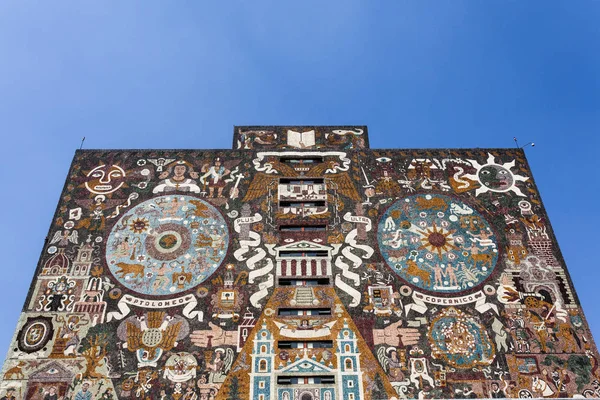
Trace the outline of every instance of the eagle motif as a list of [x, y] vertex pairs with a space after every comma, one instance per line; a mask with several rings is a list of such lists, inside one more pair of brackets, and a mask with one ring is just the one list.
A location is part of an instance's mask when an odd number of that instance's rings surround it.
[[177, 345], [177, 341], [182, 329], [183, 321], [178, 320], [174, 317], [167, 315], [162, 311], [149, 312], [142, 316], [130, 318], [125, 321], [126, 335], [126, 347], [131, 351], [135, 351], [140, 364], [154, 364], [164, 351], [168, 351], [172, 349]]
[[[355, 201], [360, 201], [360, 196], [352, 180], [347, 171], [338, 171], [337, 169], [340, 165], [336, 160], [328, 160], [313, 166], [301, 176], [302, 179], [317, 178], [324, 178], [328, 181], [332, 182], [336, 188], [338, 193]], [[250, 184], [243, 201], [248, 202], [266, 196], [270, 187], [273, 188], [278, 183], [280, 178], [298, 178], [299, 172], [293, 167], [276, 159], [263, 164], [267, 167], [277, 172], [277, 174], [270, 174], [258, 172]]]

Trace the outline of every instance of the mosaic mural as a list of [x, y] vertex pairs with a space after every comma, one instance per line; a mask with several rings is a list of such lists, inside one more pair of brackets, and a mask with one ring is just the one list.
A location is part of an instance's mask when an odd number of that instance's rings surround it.
[[599, 356], [523, 153], [520, 149], [410, 150], [370, 150], [366, 126], [267, 126], [235, 128], [232, 150], [77, 150], [2, 372], [0, 399], [79, 400], [102, 399], [200, 399], [305, 400], [364, 399], [600, 397]]

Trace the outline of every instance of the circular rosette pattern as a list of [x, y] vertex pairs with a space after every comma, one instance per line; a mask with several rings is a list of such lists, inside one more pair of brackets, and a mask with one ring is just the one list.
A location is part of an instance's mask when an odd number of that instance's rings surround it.
[[378, 226], [378, 244], [383, 257], [389, 266], [405, 281], [427, 291], [441, 293], [458, 293], [474, 288], [486, 280], [495, 268], [498, 258], [497, 238], [490, 225], [481, 214], [471, 206], [452, 197], [438, 194], [418, 194], [397, 201], [385, 212]]
[[470, 368], [488, 365], [493, 362], [495, 351], [494, 347], [484, 327], [473, 317], [457, 309], [451, 307], [441, 311], [433, 320], [430, 326], [428, 334], [432, 349], [432, 354], [435, 358], [445, 360], [452, 366], [459, 368]]
[[179, 293], [194, 288], [208, 278], [221, 264], [226, 255], [229, 243], [229, 233], [224, 218], [217, 209], [205, 201], [189, 196], [162, 196], [141, 203], [126, 212], [114, 226], [107, 241], [106, 250], [106, 260], [112, 275], [124, 286], [138, 293], [148, 295], [165, 295]]

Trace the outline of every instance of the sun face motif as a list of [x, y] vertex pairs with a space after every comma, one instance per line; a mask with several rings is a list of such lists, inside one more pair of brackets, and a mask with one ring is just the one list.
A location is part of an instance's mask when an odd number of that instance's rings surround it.
[[138, 219], [132, 221], [129, 227], [130, 230], [135, 233], [142, 233], [146, 231], [148, 229], [149, 223], [148, 219], [144, 218], [136, 218]]
[[502, 193], [511, 191], [520, 196], [525, 196], [520, 189], [516, 186], [516, 182], [525, 182], [530, 178], [512, 173], [510, 170], [515, 164], [514, 160], [510, 162], [502, 164], [496, 163], [494, 156], [488, 153], [488, 158], [486, 164], [482, 165], [475, 160], [468, 160], [477, 170], [476, 174], [467, 174], [463, 177], [478, 181], [481, 186], [475, 191], [476, 196], [489, 191]]
[[421, 240], [422, 244], [418, 250], [425, 249], [432, 252], [436, 252], [441, 259], [443, 254], [451, 250], [459, 250], [453, 243], [454, 239], [452, 236], [453, 231], [448, 231], [441, 227], [437, 228], [435, 221], [431, 226], [424, 230], [418, 230], [417, 232], [422, 236]]

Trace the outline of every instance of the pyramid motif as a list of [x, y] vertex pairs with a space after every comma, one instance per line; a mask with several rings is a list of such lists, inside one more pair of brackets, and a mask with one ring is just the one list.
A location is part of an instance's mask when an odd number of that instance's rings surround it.
[[[303, 393], [310, 393], [313, 399], [328, 399], [346, 398], [365, 399], [392, 398], [397, 396], [385, 373], [368, 347], [341, 301], [332, 288], [321, 288], [317, 299], [320, 311], [326, 308], [331, 312], [325, 315], [305, 315], [307, 309], [296, 308], [294, 315], [279, 315], [281, 310], [289, 310], [294, 296], [294, 288], [283, 286], [276, 288], [254, 330], [239, 355], [217, 397], [219, 399], [246, 398], [266, 399], [273, 398], [301, 398]], [[247, 386], [240, 382], [248, 382]], [[232, 388], [236, 388], [232, 395]]]

